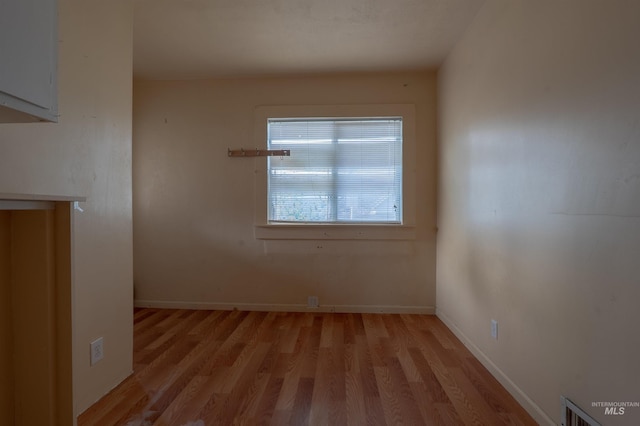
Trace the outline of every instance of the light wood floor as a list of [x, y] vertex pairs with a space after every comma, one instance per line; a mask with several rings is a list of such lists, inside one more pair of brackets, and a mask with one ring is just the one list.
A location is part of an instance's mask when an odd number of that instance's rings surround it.
[[244, 312], [141, 309], [135, 311], [134, 344], [134, 374], [80, 416], [78, 425], [125, 426], [160, 425], [203, 426], [244, 424], [303, 425], [484, 425], [536, 425], [534, 421], [506, 391], [435, 316], [420, 315]]

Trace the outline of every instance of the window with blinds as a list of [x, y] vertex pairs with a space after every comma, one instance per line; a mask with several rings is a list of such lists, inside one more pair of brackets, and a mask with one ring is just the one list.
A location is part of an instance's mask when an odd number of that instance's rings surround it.
[[365, 223], [402, 224], [402, 117], [385, 117], [381, 118], [297, 119], [268, 119], [268, 149], [288, 149], [291, 153], [289, 157], [269, 157], [268, 162], [268, 219], [270, 223]]

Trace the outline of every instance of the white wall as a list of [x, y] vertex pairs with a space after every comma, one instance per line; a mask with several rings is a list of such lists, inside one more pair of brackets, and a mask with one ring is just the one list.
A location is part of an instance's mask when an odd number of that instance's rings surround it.
[[[134, 218], [135, 298], [140, 305], [267, 309], [305, 309], [308, 295], [316, 295], [325, 309], [425, 311], [433, 310], [435, 296], [435, 73], [420, 73], [335, 75], [331, 76], [227, 79], [204, 81], [136, 81], [134, 89]], [[380, 103], [414, 104], [417, 118], [415, 168], [417, 200], [416, 205], [416, 239], [408, 241], [322, 241], [312, 240], [290, 241], [259, 240], [254, 237], [256, 167], [253, 159], [227, 158], [227, 148], [254, 148], [253, 129], [255, 106], [266, 105], [376, 104]]]
[[[535, 417], [541, 422], [559, 422], [560, 395], [565, 395], [606, 425], [640, 424], [640, 408], [627, 408], [624, 416], [604, 416], [604, 409], [591, 406], [596, 401], [639, 401], [640, 343], [638, 336], [640, 288], [640, 116], [640, 25], [640, 3], [629, 1], [511, 1], [489, 0], [439, 72], [440, 175], [438, 221], [437, 306], [439, 315], [464, 338], [493, 370], [514, 390], [529, 409], [540, 408]], [[495, 341], [490, 338], [490, 319], [499, 320], [499, 339]]]
[[[131, 203], [132, 7], [129, 1], [59, 0], [59, 124], [0, 124], [0, 193], [87, 196], [87, 202], [82, 205], [84, 213], [75, 212], [73, 225], [74, 345], [74, 402], [76, 414], [82, 411], [130, 373], [132, 365], [132, 232]], [[104, 335], [105, 360], [93, 367], [89, 367], [89, 341]]]

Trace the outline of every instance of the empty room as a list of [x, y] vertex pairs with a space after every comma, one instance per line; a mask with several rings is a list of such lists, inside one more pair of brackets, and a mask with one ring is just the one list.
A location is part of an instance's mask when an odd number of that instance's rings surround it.
[[418, 0], [270, 1], [179, 0], [14, 0], [0, 3], [0, 425], [164, 425], [197, 426], [243, 424], [348, 425], [640, 425], [640, 262], [640, 18], [640, 2], [621, 0]]

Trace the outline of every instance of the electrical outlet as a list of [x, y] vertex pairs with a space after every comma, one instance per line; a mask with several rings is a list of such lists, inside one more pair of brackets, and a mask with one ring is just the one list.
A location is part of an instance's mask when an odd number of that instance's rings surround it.
[[319, 306], [319, 300], [317, 296], [308, 296], [308, 307], [311, 308], [318, 308]]
[[491, 322], [491, 335], [496, 341], [498, 338], [498, 323], [497, 321], [492, 319]]
[[90, 366], [95, 364], [104, 358], [103, 343], [103, 338], [101, 337], [90, 343]]

